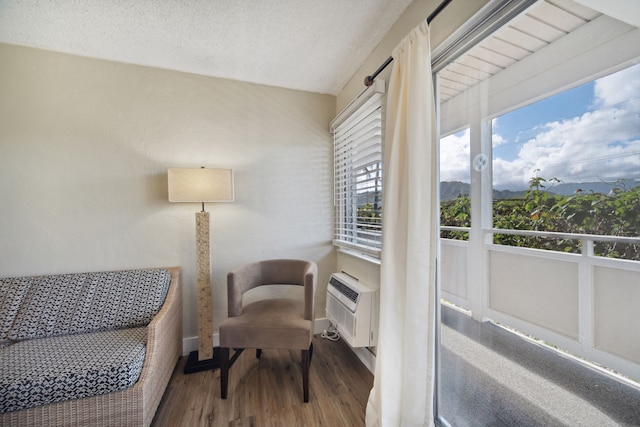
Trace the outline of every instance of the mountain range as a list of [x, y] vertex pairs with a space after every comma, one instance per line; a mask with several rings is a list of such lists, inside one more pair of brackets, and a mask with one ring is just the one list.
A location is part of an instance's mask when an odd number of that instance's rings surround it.
[[[627, 180], [624, 187], [616, 183], [596, 182], [568, 183], [545, 183], [544, 190], [554, 194], [565, 196], [575, 194], [579, 190], [583, 193], [597, 193], [608, 194], [612, 188], [617, 187], [627, 190], [640, 185], [640, 181]], [[440, 183], [440, 192], [441, 200], [451, 200], [461, 196], [470, 195], [470, 184], [457, 181], [445, 181]], [[493, 200], [503, 199], [520, 198], [524, 196], [526, 190], [501, 190], [493, 189]]]

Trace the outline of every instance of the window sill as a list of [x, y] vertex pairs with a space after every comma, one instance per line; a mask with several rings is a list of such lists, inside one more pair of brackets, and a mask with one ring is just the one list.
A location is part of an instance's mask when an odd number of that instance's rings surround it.
[[376, 258], [368, 254], [336, 245], [338, 252], [345, 254], [350, 256], [364, 261], [375, 265], [380, 266], [381, 262], [379, 258]]

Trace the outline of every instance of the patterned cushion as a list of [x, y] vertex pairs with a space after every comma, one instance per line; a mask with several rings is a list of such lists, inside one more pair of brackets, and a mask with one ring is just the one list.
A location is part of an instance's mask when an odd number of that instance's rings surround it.
[[50, 403], [108, 393], [124, 389], [134, 384], [139, 377], [145, 357], [146, 327], [20, 341], [0, 350], [0, 413], [12, 411]]
[[27, 277], [23, 278], [0, 278], [0, 347], [8, 344], [8, 333], [14, 321], [17, 312], [32, 282], [32, 278]]
[[170, 271], [164, 270], [131, 270], [125, 271], [52, 275], [31, 278], [33, 282], [16, 317], [15, 321], [7, 335], [9, 339], [20, 340], [76, 333], [134, 327], [147, 325], [159, 310], [164, 302], [171, 279]]

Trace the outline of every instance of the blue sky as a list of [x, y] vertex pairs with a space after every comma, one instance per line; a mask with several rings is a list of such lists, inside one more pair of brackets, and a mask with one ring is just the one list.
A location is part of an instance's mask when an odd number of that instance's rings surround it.
[[494, 148], [493, 155], [511, 161], [515, 159], [523, 142], [535, 137], [536, 133], [542, 129], [545, 123], [572, 118], [583, 114], [586, 110], [585, 106], [590, 106], [593, 101], [594, 81], [583, 85], [504, 115], [494, 122], [494, 133], [497, 133], [510, 143], [504, 143]]
[[[640, 64], [612, 74], [496, 118], [493, 122], [494, 187], [501, 189], [525, 189], [529, 179], [536, 175], [549, 179], [556, 177], [566, 182], [613, 181], [619, 178], [640, 179]], [[469, 141], [468, 130], [443, 138], [441, 145], [441, 180], [446, 181], [457, 181], [469, 182]]]

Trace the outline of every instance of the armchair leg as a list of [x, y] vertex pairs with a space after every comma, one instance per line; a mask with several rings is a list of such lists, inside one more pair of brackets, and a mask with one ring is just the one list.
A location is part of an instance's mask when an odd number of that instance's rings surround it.
[[306, 404], [309, 400], [309, 376], [310, 358], [310, 354], [312, 351], [310, 346], [310, 350], [301, 350], [302, 365], [303, 385], [303, 400]]
[[260, 359], [262, 354], [262, 350], [260, 349], [256, 349], [256, 358], [259, 359]]
[[221, 375], [220, 379], [221, 383], [221, 399], [227, 399], [228, 383], [228, 375], [230, 366], [229, 353], [229, 348], [225, 348], [221, 347], [220, 349], [221, 359], [221, 370], [220, 375]]

